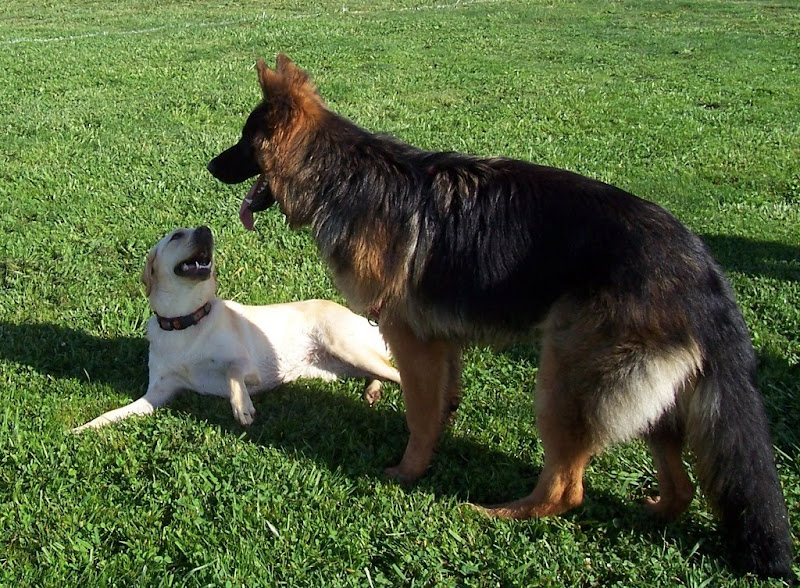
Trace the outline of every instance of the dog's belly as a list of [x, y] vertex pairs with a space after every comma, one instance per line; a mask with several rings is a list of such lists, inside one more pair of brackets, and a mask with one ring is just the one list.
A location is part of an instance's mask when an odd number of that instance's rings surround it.
[[287, 381], [280, 377], [273, 364], [268, 366], [260, 366], [259, 372], [257, 378], [253, 375], [245, 378], [245, 383], [249, 394], [253, 395], [274, 389]]
[[220, 365], [214, 366], [212, 360], [212, 365], [208, 366], [193, 366], [187, 384], [187, 388], [201, 395], [218, 396], [228, 398], [230, 395], [230, 382], [225, 370], [220, 368]]
[[337, 380], [337, 375], [343, 375], [342, 362], [331, 357], [319, 358], [309, 349], [295, 349], [294, 353], [280, 354], [276, 357], [260, 360], [258, 367], [260, 382], [252, 387], [248, 386], [248, 390], [251, 394], [272, 389], [284, 384], [301, 379], [318, 379], [329, 381]]

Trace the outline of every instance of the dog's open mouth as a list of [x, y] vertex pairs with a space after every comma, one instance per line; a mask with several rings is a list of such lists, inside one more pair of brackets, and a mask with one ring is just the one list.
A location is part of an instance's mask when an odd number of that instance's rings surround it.
[[253, 213], [265, 210], [274, 204], [275, 200], [270, 188], [269, 183], [265, 174], [261, 174], [248, 192], [241, 204], [239, 214], [240, 219], [244, 227], [248, 230], [254, 230], [254, 218]]
[[203, 280], [207, 279], [211, 274], [213, 260], [210, 252], [206, 250], [202, 250], [192, 257], [181, 262], [174, 268], [174, 272], [177, 276]]

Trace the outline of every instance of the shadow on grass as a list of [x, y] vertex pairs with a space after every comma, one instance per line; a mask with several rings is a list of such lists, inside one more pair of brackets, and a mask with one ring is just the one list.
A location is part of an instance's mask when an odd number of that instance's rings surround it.
[[[291, 384], [258, 396], [254, 402], [257, 412], [256, 422], [246, 430], [233, 421], [227, 401], [222, 399], [185, 395], [173, 404], [173, 409], [193, 416], [237, 436], [243, 435], [254, 444], [279, 448], [288, 455], [297, 455], [350, 477], [388, 480], [382, 471], [386, 467], [396, 464], [402, 455], [407, 438], [404, 415], [399, 411], [379, 405], [368, 409], [356, 395], [330, 393], [312, 384]], [[410, 493], [421, 492], [463, 503], [494, 504], [521, 498], [531, 492], [539, 475], [541, 465], [463, 437], [456, 437], [446, 431], [437, 450], [432, 466], [425, 476], [406, 490]], [[616, 544], [628, 550], [632, 533], [655, 544], [670, 543], [687, 553], [700, 543], [703, 556], [719, 559], [724, 568], [727, 555], [723, 541], [714, 528], [688, 517], [676, 524], [664, 525], [648, 516], [639, 503], [621, 500], [619, 496], [598, 488], [587, 480], [585, 504], [562, 516], [578, 525], [589, 540], [605, 543], [604, 549], [613, 550]], [[612, 479], [616, 472], [595, 467], [591, 477], [599, 480], [608, 477]], [[399, 393], [396, 388], [384, 392], [385, 396]], [[520, 526], [519, 533], [530, 532]], [[531, 438], [532, 446], [539, 441]]]
[[91, 380], [106, 383], [134, 398], [144, 393], [147, 383], [148, 344], [146, 338], [102, 338], [82, 331], [48, 323], [35, 323], [17, 324], [0, 321], [0, 359], [13, 362], [58, 379], [75, 379], [83, 381]]
[[700, 235], [704, 242], [708, 245], [717, 261], [727, 270], [734, 270], [752, 276], [761, 276], [788, 281], [800, 282], [800, 247], [769, 241], [756, 240], [743, 237], [723, 235]]
[[[215, 426], [238, 437], [244, 432], [246, 439], [255, 444], [280, 448], [288, 454], [299, 455], [351, 477], [383, 478], [383, 468], [400, 460], [407, 438], [404, 414], [390, 405], [400, 391], [391, 385], [385, 392], [385, 401], [374, 408], [365, 407], [356, 393], [330, 393], [324, 384], [311, 381], [292, 384], [260, 395], [254, 400], [258, 416], [254, 425], [245, 430], [235, 422], [227, 399], [185, 393], [172, 403], [171, 409]], [[140, 338], [107, 339], [51, 324], [18, 325], [0, 321], [0, 357], [54, 377], [85, 379], [84, 369], [93, 375], [93, 381], [102, 381], [135, 398], [143, 394], [147, 377], [147, 341]], [[522, 497], [532, 490], [539, 472], [529, 461], [474, 441], [445, 433], [431, 469], [425, 477], [409, 490], [426, 492], [464, 502], [497, 503]], [[625, 542], [624, 536], [632, 531], [658, 543], [666, 537], [688, 550], [701, 541], [706, 546], [701, 551], [710, 557], [724, 557], [722, 542], [714, 531], [688, 519], [665, 528], [645, 516], [638, 505], [620, 501], [618, 497], [592, 487], [591, 482], [587, 486], [587, 504], [563, 516], [577, 522], [588, 536], [606, 540]], [[594, 475], [613, 476], [612, 471], [601, 471]]]
[[[788, 454], [796, 457], [797, 449], [800, 445], [800, 387], [800, 365], [792, 365], [783, 357], [769, 353], [760, 353], [758, 372], [760, 389], [764, 397], [774, 443]], [[779, 242], [759, 240], [736, 236], [722, 235], [700, 235], [724, 269], [743, 273], [752, 277], [765, 277], [791, 282], [800, 282], [800, 247]]]

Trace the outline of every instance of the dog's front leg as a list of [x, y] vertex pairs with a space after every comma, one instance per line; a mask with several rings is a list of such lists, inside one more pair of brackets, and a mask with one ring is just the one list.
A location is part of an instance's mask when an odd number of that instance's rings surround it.
[[244, 426], [248, 426], [253, 423], [256, 411], [253, 405], [245, 384], [244, 372], [239, 365], [235, 364], [229, 368], [227, 375], [227, 383], [229, 390], [229, 396], [234, 416], [239, 423]]
[[455, 355], [451, 343], [444, 341], [422, 341], [404, 321], [387, 320], [381, 322], [381, 330], [397, 363], [402, 381], [407, 423], [410, 435], [403, 457], [399, 464], [385, 471], [388, 475], [406, 482], [414, 481], [425, 473], [431, 461], [435, 447], [440, 437], [449, 403], [448, 392], [452, 359]]
[[72, 429], [72, 433], [79, 433], [90, 428], [98, 428], [135, 415], [147, 415], [153, 413], [156, 408], [165, 404], [171, 400], [179, 389], [177, 385], [164, 377], [151, 382], [145, 395], [125, 406], [109, 411], [81, 426]]

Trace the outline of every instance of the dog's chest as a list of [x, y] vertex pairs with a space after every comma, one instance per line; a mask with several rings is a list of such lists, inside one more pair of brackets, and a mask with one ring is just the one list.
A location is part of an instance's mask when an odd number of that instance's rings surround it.
[[212, 395], [225, 397], [229, 396], [231, 369], [234, 363], [229, 359], [207, 358], [202, 361], [191, 360], [187, 358], [174, 358], [169, 364], [151, 361], [150, 378], [164, 378], [179, 383], [180, 387], [204, 395]]
[[227, 315], [222, 313], [186, 331], [163, 333], [154, 329], [150, 334], [150, 378], [166, 376], [182, 387], [204, 395], [229, 396], [232, 377], [242, 377], [250, 394], [271, 389], [300, 377], [318, 377], [330, 379], [330, 374], [313, 369], [318, 360], [317, 352], [303, 324], [291, 324], [287, 317], [294, 316], [285, 311], [276, 313], [269, 307], [251, 307], [247, 315], [239, 305], [226, 302]]
[[198, 330], [195, 337], [190, 339], [182, 333], [170, 333], [152, 338], [150, 342], [149, 368], [151, 381], [155, 379], [164, 379], [179, 387], [202, 394], [227, 397], [231, 386], [231, 377], [251, 372], [249, 359], [243, 354], [234, 341], [219, 341], [216, 337], [208, 336], [206, 332]]
[[228, 397], [230, 386], [229, 375], [232, 361], [210, 358], [202, 363], [183, 363], [175, 366], [175, 370], [186, 383], [188, 388], [202, 395], [210, 395]]

